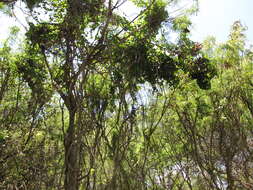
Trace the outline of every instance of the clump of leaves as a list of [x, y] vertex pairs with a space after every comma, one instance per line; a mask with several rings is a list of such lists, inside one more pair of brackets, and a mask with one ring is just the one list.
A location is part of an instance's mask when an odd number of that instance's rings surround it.
[[47, 84], [46, 80], [48, 78], [46, 69], [44, 63], [41, 61], [43, 60], [39, 54], [35, 54], [34, 50], [30, 50], [26, 53], [28, 54], [21, 55], [19, 59], [16, 62], [17, 71], [23, 79], [28, 85], [32, 91], [32, 97], [35, 99], [33, 100], [41, 105], [42, 105], [48, 101], [51, 96], [51, 91]]
[[213, 77], [217, 74], [215, 67], [212, 65], [208, 59], [203, 57], [198, 57], [195, 62], [191, 65], [190, 70], [190, 76], [192, 79], [196, 79], [197, 83], [201, 89], [210, 89], [211, 87], [211, 82], [210, 82]]
[[189, 73], [189, 75], [192, 79], [196, 79], [198, 84], [200, 88], [205, 89], [211, 88], [211, 80], [216, 74], [216, 70], [210, 60], [205, 57], [200, 52], [201, 48], [200, 44], [197, 44], [190, 41], [179, 45], [174, 47], [174, 53], [169, 54], [166, 50], [156, 47], [150, 42], [139, 39], [141, 40], [135, 40], [135, 42], [129, 42], [125, 46], [123, 45], [115, 50], [115, 61], [121, 69], [115, 70], [117, 72], [113, 75], [119, 80], [124, 78], [134, 79], [136, 83], [143, 83], [148, 82], [153, 85], [164, 81], [173, 86], [178, 85], [179, 79], [177, 72], [182, 69], [184, 72]]
[[23, 0], [26, 4], [29, 9], [31, 10], [37, 6], [38, 4], [43, 2], [43, 0]]
[[35, 25], [32, 23], [30, 23], [29, 31], [26, 34], [27, 39], [34, 45], [36, 45], [38, 44], [41, 49], [44, 50], [49, 49], [58, 41], [59, 37], [59, 31], [57, 25], [52, 24], [48, 23], [42, 23]]
[[167, 18], [168, 17], [168, 13], [166, 9], [166, 3], [165, 3], [161, 1], [157, 1], [157, 2], [153, 4], [145, 16], [144, 20], [145, 20], [149, 29], [150, 30], [156, 32], [157, 32], [160, 27], [161, 27], [161, 23], [164, 22]]

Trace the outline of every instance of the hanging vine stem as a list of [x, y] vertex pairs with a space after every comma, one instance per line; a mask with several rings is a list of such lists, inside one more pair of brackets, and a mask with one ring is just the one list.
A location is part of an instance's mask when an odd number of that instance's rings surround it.
[[61, 103], [62, 101], [61, 102], [62, 98], [60, 98], [59, 101], [59, 103], [61, 111], [61, 120], [62, 126], [61, 124], [62, 128], [61, 127], [63, 135], [64, 137], [65, 135], [65, 129], [64, 114], [64, 103]]

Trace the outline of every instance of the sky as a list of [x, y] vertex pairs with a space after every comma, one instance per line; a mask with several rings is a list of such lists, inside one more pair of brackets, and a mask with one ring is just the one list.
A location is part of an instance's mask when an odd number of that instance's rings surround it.
[[[250, 44], [253, 44], [253, 0], [199, 0], [199, 12], [194, 16], [192, 18], [193, 27], [191, 31], [192, 36], [192, 40], [201, 42], [208, 36], [215, 36], [218, 42], [225, 42], [229, 34], [230, 28], [234, 21], [241, 20], [242, 24], [248, 27], [246, 34]], [[5, 16], [0, 12], [0, 40], [7, 37], [8, 26], [13, 25], [18, 25], [16, 19]], [[19, 20], [23, 18], [18, 14], [16, 14]], [[128, 12], [132, 12], [129, 9]]]
[[253, 44], [253, 0], [200, 0], [199, 7], [199, 11], [197, 15], [192, 17], [193, 27], [192, 32], [191, 30], [193, 40], [198, 41], [202, 41], [208, 36], [214, 36], [218, 42], [222, 42], [226, 41], [229, 34], [230, 28], [234, 21], [239, 20], [241, 21], [243, 25], [247, 26], [248, 30], [246, 32], [247, 37], [249, 44]]

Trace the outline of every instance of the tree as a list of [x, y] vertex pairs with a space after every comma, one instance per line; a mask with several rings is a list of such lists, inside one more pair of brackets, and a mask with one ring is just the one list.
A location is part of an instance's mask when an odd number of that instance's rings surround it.
[[[209, 59], [216, 63], [218, 72], [216, 77], [212, 81], [212, 89], [205, 91], [196, 88], [196, 84], [192, 83], [181, 85], [177, 92], [173, 92], [172, 98], [176, 94], [172, 100], [163, 124], [164, 128], [162, 133], [166, 135], [165, 140], [156, 142], [169, 150], [170, 160], [175, 160], [171, 166], [179, 165], [179, 170], [182, 170], [182, 178], [179, 182], [188, 184], [188, 189], [200, 189], [204, 187], [207, 189], [252, 189], [252, 170], [251, 166], [252, 160], [250, 156], [252, 153], [251, 143], [252, 135], [249, 128], [252, 124], [252, 115], [251, 111], [252, 97], [249, 92], [252, 91], [252, 59], [251, 54], [252, 50], [246, 48], [245, 43], [244, 28], [241, 23], [238, 21], [233, 24], [228, 41], [218, 46], [213, 39], [205, 41], [203, 50], [209, 54]], [[173, 139], [172, 142], [168, 139]]]
[[[137, 7], [142, 9], [137, 17], [131, 20], [116, 11], [125, 1], [106, 1], [101, 0], [89, 1], [68, 0], [64, 1], [49, 1], [25, 1], [30, 10], [31, 16], [23, 52], [17, 58], [16, 65], [17, 71], [30, 88], [32, 97], [30, 105], [34, 109], [33, 116], [35, 121], [45, 108], [46, 104], [59, 97], [66, 107], [68, 114], [68, 126], [63, 125], [66, 121], [62, 118], [65, 156], [64, 160], [65, 172], [64, 189], [69, 190], [75, 190], [79, 188], [81, 179], [87, 179], [87, 189], [92, 188], [90, 179], [93, 175], [93, 185], [96, 185], [94, 169], [96, 162], [93, 153], [97, 155], [100, 151], [95, 151], [100, 143], [98, 139], [103, 137], [107, 146], [112, 149], [112, 159], [114, 163], [114, 171], [111, 181], [107, 184], [107, 188], [122, 189], [122, 185], [117, 180], [118, 175], [122, 180], [127, 173], [118, 170], [124, 170], [123, 164], [120, 160], [127, 156], [125, 152], [129, 146], [133, 125], [134, 107], [137, 101], [136, 95], [140, 88], [140, 84], [149, 83], [155, 88], [164, 83], [168, 83], [172, 86], [177, 84], [180, 79], [180, 72], [186, 73], [190, 78], [195, 79], [201, 88], [206, 89], [210, 88], [210, 80], [215, 76], [215, 70], [211, 63], [200, 52], [199, 45], [188, 39], [188, 27], [190, 23], [185, 16], [169, 20], [169, 14], [166, 8], [169, 4], [162, 0], [146, 1], [133, 1]], [[178, 44], [168, 43], [162, 32], [161, 27], [168, 22], [173, 25], [173, 29], [180, 34]], [[106, 123], [110, 123], [109, 114], [116, 119], [115, 129], [110, 141], [105, 135], [108, 129], [103, 129]], [[129, 104], [126, 100], [127, 95], [131, 97], [132, 111], [130, 111]], [[87, 174], [83, 175], [82, 167], [88, 162]], [[125, 179], [125, 183], [130, 188], [132, 184]], [[118, 119], [113, 111], [117, 108]], [[90, 144], [94, 140], [94, 151]], [[88, 148], [82, 148], [85, 141]], [[40, 16], [42, 11], [45, 11], [44, 16]], [[85, 149], [92, 153], [84, 153]], [[127, 131], [123, 126], [129, 126]], [[63, 106], [62, 112], [66, 111]], [[35, 10], [37, 6], [40, 11]], [[85, 139], [89, 135], [89, 140]], [[143, 188], [145, 182], [144, 177]]]

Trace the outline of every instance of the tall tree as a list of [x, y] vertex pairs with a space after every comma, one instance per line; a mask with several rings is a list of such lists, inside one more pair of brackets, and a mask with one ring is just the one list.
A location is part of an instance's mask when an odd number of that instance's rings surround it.
[[[60, 1], [48, 0], [30, 1], [26, 1], [31, 15], [25, 43], [23, 54], [19, 56], [17, 63], [17, 69], [32, 91], [33, 102], [40, 111], [46, 103], [56, 96], [60, 96], [68, 112], [68, 126], [63, 128], [64, 138], [64, 148], [65, 156], [64, 160], [65, 172], [64, 189], [69, 190], [75, 190], [79, 189], [82, 171], [80, 165], [85, 157], [82, 151], [82, 142], [86, 132], [95, 127], [101, 127], [101, 122], [111, 114], [111, 110], [118, 101], [123, 102], [125, 113], [129, 108], [125, 100], [126, 96], [131, 96], [133, 101], [137, 102], [136, 97], [140, 84], [150, 83], [155, 90], [157, 85], [165, 83], [176, 85], [180, 79], [180, 71], [186, 72], [191, 79], [196, 79], [200, 87], [204, 89], [210, 88], [210, 80], [215, 76], [215, 69], [209, 61], [200, 52], [200, 45], [191, 41], [188, 37], [190, 23], [187, 17], [171, 18], [166, 8], [177, 1], [166, 2], [162, 0], [142, 1], [132, 1], [142, 11], [132, 20], [119, 13], [119, 8], [126, 2], [119, 0], [115, 1], [91, 0], [82, 1], [76, 0], [64, 0]], [[178, 43], [172, 43], [166, 40], [162, 28], [171, 25], [174, 31], [179, 33]], [[108, 188], [118, 188], [116, 180], [118, 170], [116, 166], [114, 175]], [[115, 164], [119, 163], [120, 155], [115, 155], [114, 160]], [[115, 151], [119, 145], [112, 142]], [[119, 134], [115, 134], [113, 138], [119, 140]], [[123, 139], [121, 143], [127, 143]]]

